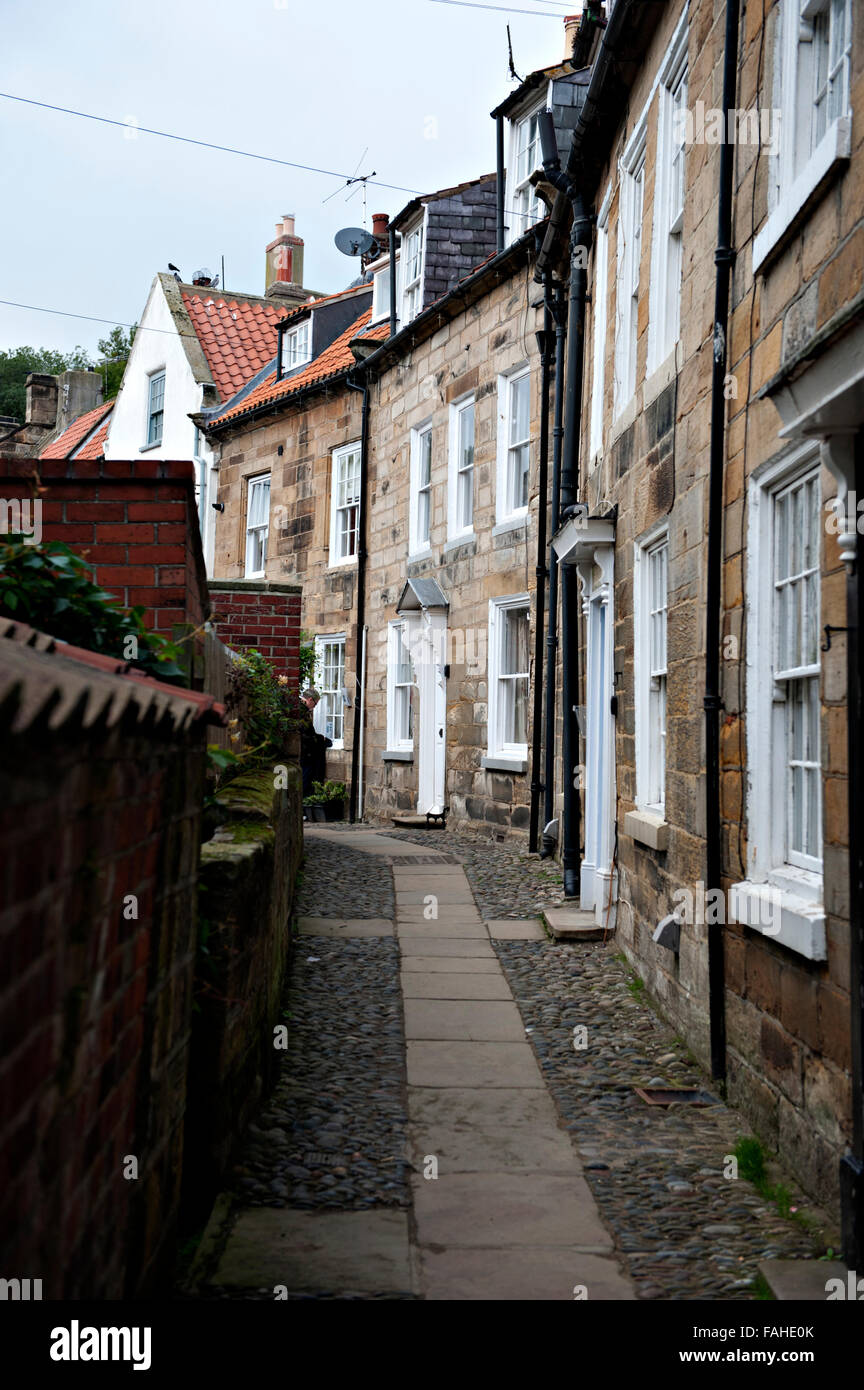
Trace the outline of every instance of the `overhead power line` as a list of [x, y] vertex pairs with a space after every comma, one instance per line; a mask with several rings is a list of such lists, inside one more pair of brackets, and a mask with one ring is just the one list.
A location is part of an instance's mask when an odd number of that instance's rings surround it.
[[[502, 13], [515, 13], [533, 16], [554, 18], [560, 22], [563, 16], [561, 12], [556, 12], [524, 9], [507, 6], [478, 3], [473, 0], [430, 0], [430, 3], [446, 4], [459, 7], [472, 8]], [[568, 7], [562, 6], [562, 11]]]
[[[149, 134], [183, 143], [303, 171], [341, 179], [351, 179], [346, 173], [307, 165], [184, 136], [115, 119], [43, 102], [13, 94], [0, 92], [0, 97], [9, 100], [145, 134]], [[423, 191], [377, 180], [368, 180], [381, 188], [417, 195]]]
[[[176, 329], [166, 329], [121, 322], [117, 320], [76, 313], [43, 306], [35, 306], [14, 301], [0, 299], [0, 305], [58, 316], [61, 316], [120, 327], [134, 328], [139, 332], [149, 331], [174, 335], [178, 333]], [[197, 334], [185, 334], [180, 331], [179, 336], [197, 337]]]

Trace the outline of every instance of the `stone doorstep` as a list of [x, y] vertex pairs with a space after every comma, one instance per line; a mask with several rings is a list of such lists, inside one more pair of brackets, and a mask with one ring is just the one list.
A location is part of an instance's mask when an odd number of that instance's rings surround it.
[[803, 1301], [828, 1302], [826, 1284], [829, 1279], [840, 1279], [848, 1290], [847, 1280], [850, 1272], [845, 1264], [839, 1261], [822, 1261], [807, 1259], [778, 1260], [760, 1260], [758, 1268], [765, 1278], [777, 1301]]
[[325, 937], [333, 939], [345, 938], [394, 937], [394, 927], [392, 921], [385, 919], [350, 919], [307, 917], [298, 919], [298, 931], [300, 935]]
[[593, 912], [572, 907], [544, 908], [542, 916], [556, 940], [602, 940], [610, 934], [608, 930], [596, 923]]
[[589, 1301], [633, 1301], [636, 1294], [612, 1257], [557, 1247], [543, 1247], [535, 1245], [512, 1248], [508, 1259], [502, 1249], [420, 1250], [420, 1281], [423, 1297], [430, 1301], [459, 1301], [482, 1300], [509, 1301], [573, 1301], [576, 1288], [584, 1287]]

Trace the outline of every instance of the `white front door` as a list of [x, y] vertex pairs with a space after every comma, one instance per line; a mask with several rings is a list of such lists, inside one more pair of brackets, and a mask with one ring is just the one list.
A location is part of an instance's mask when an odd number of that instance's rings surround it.
[[580, 907], [594, 911], [597, 923], [610, 928], [614, 925], [617, 888], [614, 866], [615, 804], [615, 748], [614, 717], [612, 713], [614, 648], [613, 643], [612, 579], [613, 551], [611, 546], [598, 548], [591, 563], [579, 564], [578, 571], [582, 586], [587, 635], [586, 685], [587, 689], [585, 767], [583, 811], [585, 846], [580, 877]]
[[409, 623], [408, 640], [413, 660], [418, 692], [418, 814], [443, 810], [445, 805], [446, 751], [446, 682], [444, 671], [447, 654], [447, 614], [424, 611], [418, 619]]

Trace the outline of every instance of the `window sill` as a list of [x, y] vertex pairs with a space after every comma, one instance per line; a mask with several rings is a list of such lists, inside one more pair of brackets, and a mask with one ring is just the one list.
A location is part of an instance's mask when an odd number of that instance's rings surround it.
[[778, 254], [784, 249], [788, 236], [792, 234], [817, 200], [821, 197], [825, 184], [850, 157], [851, 143], [851, 118], [847, 116], [836, 120], [827, 132], [801, 172], [783, 193], [778, 204], [770, 214], [765, 224], [753, 240], [752, 269], [754, 274], [763, 267], [768, 268], [773, 253]]
[[518, 774], [527, 772], [527, 755], [523, 757], [494, 754], [481, 756], [481, 767], [486, 770], [509, 772]]
[[388, 762], [413, 763], [414, 759], [414, 754], [413, 749], [407, 750], [390, 750], [388, 749], [381, 752], [381, 761]]
[[669, 826], [661, 813], [638, 809], [624, 814], [624, 832], [636, 841], [654, 850], [662, 852], [668, 849]]
[[353, 555], [342, 559], [328, 560], [328, 569], [343, 568], [357, 565], [357, 556]]
[[160, 438], [160, 440], [140, 446], [138, 452], [143, 453], [148, 452], [161, 447], [163, 442]]
[[406, 563], [411, 564], [424, 561], [434, 557], [434, 549], [430, 545], [421, 550], [415, 551], [409, 551]]
[[611, 447], [616, 441], [635, 421], [637, 416], [639, 403], [639, 394], [637, 390], [617, 411], [613, 419], [608, 438], [607, 449]]
[[264, 580], [266, 576], [266, 572], [264, 571], [253, 572], [245, 571], [243, 578], [244, 580], [253, 581]]
[[447, 541], [444, 547], [443, 553], [448, 554], [461, 548], [466, 546], [470, 546], [476, 549], [476, 533], [472, 530], [453, 537]]
[[729, 896], [730, 920], [746, 925], [809, 960], [820, 961], [827, 959], [824, 906], [815, 904], [794, 893], [783, 891], [771, 884], [743, 881], [731, 886]]
[[678, 343], [676, 343], [665, 358], [651, 370], [644, 383], [642, 393], [642, 409], [646, 409], [671, 383], [675, 378], [678, 367]]
[[528, 508], [503, 519], [493, 526], [492, 531], [492, 537], [522, 528], [527, 524], [528, 518]]

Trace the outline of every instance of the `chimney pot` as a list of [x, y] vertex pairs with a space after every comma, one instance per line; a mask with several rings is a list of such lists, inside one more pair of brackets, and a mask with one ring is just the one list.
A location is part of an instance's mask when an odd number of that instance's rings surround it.
[[295, 235], [295, 214], [283, 214], [283, 220], [282, 233], [291, 236]]
[[564, 20], [565, 34], [565, 61], [572, 57], [576, 37], [582, 18], [581, 11], [576, 14], [565, 16]]
[[379, 245], [383, 248], [387, 243], [388, 237], [389, 215], [381, 213], [372, 214], [372, 233]]

